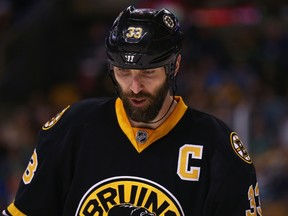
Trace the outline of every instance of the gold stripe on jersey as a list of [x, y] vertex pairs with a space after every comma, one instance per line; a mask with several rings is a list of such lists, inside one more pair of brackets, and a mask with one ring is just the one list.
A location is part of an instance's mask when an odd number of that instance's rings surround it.
[[[115, 104], [115, 108], [118, 122], [122, 130], [128, 138], [138, 152], [139, 153], [141, 152], [154, 142], [161, 138], [170, 132], [175, 126], [182, 117], [186, 111], [187, 110], [187, 106], [184, 102], [181, 96], [175, 96], [175, 100], [177, 101], [177, 105], [176, 107], [171, 114], [164, 122], [164, 123], [154, 130], [141, 128], [132, 127], [129, 121], [123, 106], [122, 100], [118, 97]], [[138, 130], [145, 130], [148, 134], [148, 138], [146, 142], [144, 143], [138, 143], [135, 138]]]
[[11, 215], [16, 216], [27, 216], [19, 210], [14, 204], [13, 202], [12, 204], [10, 204], [7, 209], [7, 210]]

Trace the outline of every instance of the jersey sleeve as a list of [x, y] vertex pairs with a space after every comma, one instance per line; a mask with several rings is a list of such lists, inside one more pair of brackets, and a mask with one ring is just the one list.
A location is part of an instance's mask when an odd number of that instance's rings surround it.
[[210, 192], [208, 196], [208, 200], [204, 215], [222, 216], [222, 215], [245, 216], [262, 216], [262, 212], [260, 202], [260, 195], [255, 168], [253, 162], [246, 149], [244, 144], [237, 133], [232, 131], [223, 124], [220, 131], [219, 129], [215, 139], [215, 146], [211, 161], [211, 173]]
[[260, 199], [259, 186], [254, 174], [253, 171], [247, 172], [239, 170], [235, 170], [231, 167], [227, 172], [227, 175], [219, 185], [218, 191], [216, 193], [218, 198], [215, 201], [214, 216], [227, 215], [233, 215], [238, 216], [242, 215], [251, 216], [262, 216], [262, 212], [260, 204]]
[[3, 211], [3, 215], [15, 215], [19, 216], [24, 215], [61, 215], [61, 203], [63, 203], [64, 198], [72, 171], [69, 167], [69, 163], [71, 163], [71, 152], [67, 152], [65, 146], [68, 145], [73, 145], [72, 135], [71, 134], [73, 130], [70, 123], [69, 112], [69, 106], [59, 113], [44, 125], [40, 131], [38, 141], [33, 153], [24, 172], [17, 192], [14, 201]]

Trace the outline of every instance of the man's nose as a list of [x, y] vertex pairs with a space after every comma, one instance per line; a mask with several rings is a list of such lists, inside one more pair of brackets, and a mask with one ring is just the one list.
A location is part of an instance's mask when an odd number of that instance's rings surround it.
[[130, 88], [133, 93], [138, 94], [140, 91], [141, 93], [141, 91], [143, 87], [141, 80], [141, 78], [138, 74], [134, 74], [133, 76], [132, 74]]

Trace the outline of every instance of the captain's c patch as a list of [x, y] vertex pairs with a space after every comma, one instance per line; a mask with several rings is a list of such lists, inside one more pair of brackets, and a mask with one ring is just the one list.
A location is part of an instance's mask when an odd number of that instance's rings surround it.
[[233, 132], [230, 135], [230, 142], [232, 147], [235, 152], [241, 159], [247, 163], [251, 164], [252, 162], [252, 161], [247, 151], [239, 137], [237, 133]]
[[59, 120], [67, 109], [71, 106], [70, 105], [68, 106], [55, 116], [50, 120], [45, 123], [42, 127], [43, 130], [47, 130], [54, 126]]

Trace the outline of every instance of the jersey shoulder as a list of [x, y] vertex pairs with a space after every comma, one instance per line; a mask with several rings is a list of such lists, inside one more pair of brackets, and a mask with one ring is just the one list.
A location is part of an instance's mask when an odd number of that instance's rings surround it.
[[215, 152], [220, 152], [220, 154], [223, 154], [223, 157], [232, 162], [243, 162], [246, 164], [252, 164], [252, 160], [246, 148], [247, 143], [244, 143], [239, 134], [228, 126], [225, 122], [218, 118], [210, 114], [188, 107], [188, 114], [192, 120], [193, 124], [197, 125], [200, 134], [200, 131], [208, 137], [211, 149]]
[[106, 115], [111, 115], [111, 113], [114, 110], [115, 98], [89, 98], [91, 99], [86, 99], [75, 103], [66, 107], [55, 115], [42, 126], [42, 132], [46, 132], [51, 131], [55, 132], [59, 130], [64, 130], [68, 128], [83, 124], [87, 124], [93, 121], [98, 121], [100, 122], [102, 118]]
[[224, 123], [221, 119], [217, 118], [217, 117], [205, 112], [189, 107], [188, 108], [186, 113], [186, 117], [189, 122], [194, 125], [198, 125], [196, 126], [205, 133], [209, 133], [209, 136], [221, 138], [221, 137], [231, 133], [231, 130], [226, 123]]

